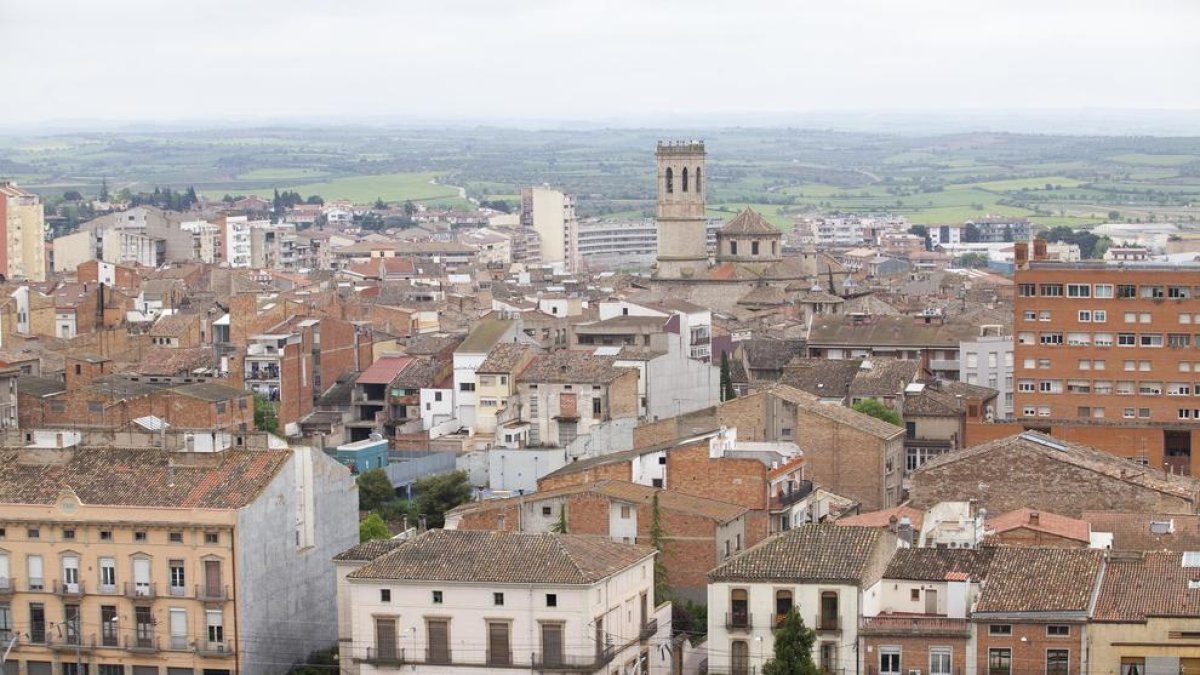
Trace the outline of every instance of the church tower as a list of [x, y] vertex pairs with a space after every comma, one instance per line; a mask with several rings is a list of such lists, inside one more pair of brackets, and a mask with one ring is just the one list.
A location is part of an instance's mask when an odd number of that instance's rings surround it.
[[705, 200], [705, 150], [703, 141], [687, 141], [669, 142], [659, 141], [656, 152], [657, 178], [657, 233], [658, 245], [656, 278], [669, 279], [692, 278], [702, 273], [708, 265]]

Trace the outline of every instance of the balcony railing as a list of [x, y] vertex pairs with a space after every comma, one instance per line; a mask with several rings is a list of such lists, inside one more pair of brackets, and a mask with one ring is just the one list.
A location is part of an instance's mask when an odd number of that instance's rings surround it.
[[158, 636], [135, 637], [126, 637], [124, 644], [124, 648], [128, 651], [137, 652], [155, 652], [160, 650]]
[[658, 632], [658, 622], [657, 618], [652, 618], [643, 622], [639, 634], [639, 639], [644, 642], [654, 635]]
[[840, 617], [836, 615], [821, 615], [818, 617], [816, 630], [820, 632], [833, 632], [842, 630]]
[[42, 578], [37, 578], [31, 577], [27, 579], [25, 586], [26, 591], [31, 592], [45, 592], [46, 590], [45, 580]]
[[124, 595], [135, 600], [153, 600], [156, 596], [156, 584], [150, 583], [124, 582]]
[[365, 661], [369, 663], [384, 665], [397, 665], [405, 663], [405, 651], [403, 648], [395, 649], [388, 649], [380, 650], [375, 647], [367, 647]]
[[8, 577], [0, 577], [0, 596], [12, 594], [15, 590], [14, 578]]
[[234, 655], [235, 651], [235, 646], [232, 640], [216, 641], [209, 641], [205, 636], [195, 642], [195, 648], [198, 655], [210, 657], [230, 657]]
[[83, 635], [65, 634], [61, 636], [51, 634], [47, 634], [46, 645], [52, 649], [57, 650], [72, 650], [89, 651], [93, 649], [97, 646], [97, 639], [95, 635]]
[[971, 633], [970, 622], [965, 619], [954, 619], [936, 616], [897, 616], [886, 615], [863, 618], [860, 630], [862, 635], [897, 637], [931, 636], [969, 638]]
[[195, 588], [195, 595], [196, 599], [206, 602], [223, 602], [228, 600], [230, 596], [229, 587], [220, 585], [210, 586], [206, 584], [198, 584]]
[[813, 489], [812, 481], [804, 480], [799, 482], [799, 485], [791, 491], [773, 495], [770, 500], [770, 507], [773, 509], [781, 509], [794, 504], [800, 501], [812, 493]]
[[586, 656], [574, 654], [556, 653], [551, 654], [541, 653], [534, 653], [531, 657], [532, 669], [540, 671], [561, 670], [595, 671], [603, 669], [615, 657], [615, 646], [607, 645], [593, 655]]
[[116, 584], [106, 584], [100, 583], [97, 588], [99, 593], [106, 595], [115, 595], [121, 592], [119, 588]]
[[[878, 664], [867, 663], [865, 670], [865, 675], [893, 675], [898, 673], [900, 675], [909, 671], [905, 670], [901, 671], [880, 671]], [[952, 668], [950, 670], [928, 671], [923, 668], [920, 669], [923, 674], [934, 675], [964, 675], [964, 671], [960, 668]]]
[[55, 580], [53, 584], [53, 591], [55, 595], [70, 596], [80, 596], [85, 594], [85, 589], [84, 582], [72, 583], [66, 583]]
[[738, 630], [747, 631], [753, 628], [752, 616], [748, 613], [735, 612], [725, 614], [725, 626], [727, 630]]

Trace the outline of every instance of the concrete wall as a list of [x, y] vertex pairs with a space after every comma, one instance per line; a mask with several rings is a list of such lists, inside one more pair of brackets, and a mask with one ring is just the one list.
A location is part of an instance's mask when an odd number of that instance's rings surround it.
[[243, 675], [280, 673], [315, 650], [330, 647], [336, 641], [337, 615], [336, 578], [332, 557], [357, 544], [357, 487], [348, 469], [317, 450], [295, 447], [292, 466], [284, 468], [258, 499], [239, 513], [238, 528], [236, 586], [242, 635], [251, 636], [240, 645]]

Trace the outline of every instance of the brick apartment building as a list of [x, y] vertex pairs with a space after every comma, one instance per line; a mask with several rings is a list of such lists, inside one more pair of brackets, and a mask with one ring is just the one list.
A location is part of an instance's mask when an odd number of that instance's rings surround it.
[[1101, 263], [1057, 263], [1037, 261], [1020, 266], [1015, 275], [1015, 416], [1026, 428], [1043, 429], [1070, 440], [1088, 444], [1176, 473], [1200, 473], [1200, 434], [1196, 434], [1200, 411], [1200, 267], [1138, 265], [1118, 266]]

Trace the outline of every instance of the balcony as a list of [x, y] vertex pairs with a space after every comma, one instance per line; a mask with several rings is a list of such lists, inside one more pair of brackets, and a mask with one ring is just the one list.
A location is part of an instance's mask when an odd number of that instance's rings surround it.
[[959, 360], [947, 359], [931, 359], [929, 362], [929, 369], [935, 371], [956, 371], [960, 370], [960, 364]]
[[822, 615], [818, 617], [816, 627], [817, 632], [839, 632], [842, 630], [840, 617], [836, 615]]
[[400, 665], [405, 663], [405, 651], [403, 648], [397, 649], [385, 649], [381, 650], [375, 647], [366, 647], [366, 657], [360, 661], [375, 665]]
[[651, 618], [651, 619], [644, 621], [639, 632], [639, 640], [644, 642], [653, 636], [658, 632], [658, 622], [657, 618]]
[[781, 494], [772, 495], [770, 499], [770, 510], [780, 510], [792, 505], [802, 500], [813, 492], [813, 485], [810, 480], [799, 481], [799, 485], [794, 489], [788, 492]]
[[[865, 670], [865, 675], [902, 675], [908, 671], [881, 671], [878, 664], [872, 663], [867, 663]], [[949, 670], [935, 671], [927, 671], [922, 668], [921, 672], [931, 675], [964, 675], [964, 669], [953, 667]]]
[[124, 582], [124, 593], [125, 597], [130, 598], [136, 601], [152, 601], [156, 596], [156, 584], [140, 582]]
[[168, 595], [172, 597], [186, 597], [186, 586], [178, 585], [172, 585], [168, 587]]
[[90, 651], [97, 647], [97, 640], [95, 634], [82, 636], [68, 634], [60, 636], [48, 633], [45, 645], [55, 651]]
[[124, 648], [128, 651], [142, 653], [156, 652], [160, 650], [159, 639], [155, 636], [142, 636], [138, 637], [126, 637], [124, 644]]
[[725, 626], [727, 630], [748, 631], [753, 628], [752, 618], [750, 614], [742, 612], [735, 612], [725, 614]]
[[84, 582], [72, 583], [66, 583], [55, 580], [53, 584], [53, 594], [63, 596], [81, 596], [85, 594], [85, 587]]
[[0, 577], [0, 596], [6, 596], [15, 592], [15, 585], [14, 580], [10, 577]]
[[907, 615], [905, 616], [884, 615], [863, 618], [859, 633], [865, 636], [896, 637], [953, 637], [966, 639], [971, 635], [970, 622], [965, 619], [953, 619], [937, 616]]
[[29, 577], [25, 585], [26, 592], [46, 592], [45, 580], [42, 578]]
[[230, 599], [229, 586], [216, 585], [210, 586], [206, 584], [199, 584], [195, 586], [195, 598], [204, 602], [224, 602]]
[[532, 669], [539, 671], [594, 671], [603, 669], [615, 657], [615, 649], [613, 645], [608, 645], [595, 654], [585, 656], [579, 655], [558, 653], [552, 654], [538, 653], [532, 654]]
[[108, 584], [100, 583], [97, 588], [98, 593], [104, 595], [118, 595], [122, 592], [116, 584]]
[[225, 657], [232, 657], [235, 653], [235, 646], [233, 642], [229, 640], [223, 641], [210, 641], [205, 638], [197, 639], [195, 645], [196, 653], [201, 656], [222, 658]]

